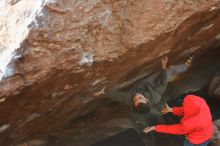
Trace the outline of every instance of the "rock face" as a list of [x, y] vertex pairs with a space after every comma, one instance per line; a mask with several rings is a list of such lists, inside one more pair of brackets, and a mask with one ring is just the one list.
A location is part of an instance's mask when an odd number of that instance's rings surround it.
[[220, 100], [220, 75], [216, 75], [211, 81], [209, 84], [209, 94], [212, 98]]
[[119, 0], [115, 1], [99, 0], [41, 0], [37, 1], [31, 0], [5, 0], [0, 3], [1, 15], [0, 33], [1, 59], [0, 63], [2, 79], [0, 86], [0, 119], [3, 126], [7, 125], [7, 129], [3, 130], [4, 134], [0, 138], [1, 145], [7, 145], [14, 142], [54, 130], [60, 128], [71, 120], [87, 113], [97, 106], [99, 96], [94, 97], [89, 94], [98, 95], [105, 89], [116, 89], [128, 86], [135, 81], [144, 77], [159, 68], [159, 58], [164, 54], [169, 54], [171, 64], [181, 61], [189, 54], [197, 51], [198, 56], [207, 52], [209, 48], [219, 46], [220, 34], [220, 0], [185, 1], [165, 0], [149, 0], [139, 1]]

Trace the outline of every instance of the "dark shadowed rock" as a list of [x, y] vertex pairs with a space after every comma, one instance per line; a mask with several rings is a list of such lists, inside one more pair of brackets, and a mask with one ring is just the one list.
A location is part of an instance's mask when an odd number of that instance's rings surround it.
[[209, 89], [208, 92], [209, 90], [209, 95], [213, 98], [220, 100], [220, 75], [217, 75], [210, 81], [209, 85]]

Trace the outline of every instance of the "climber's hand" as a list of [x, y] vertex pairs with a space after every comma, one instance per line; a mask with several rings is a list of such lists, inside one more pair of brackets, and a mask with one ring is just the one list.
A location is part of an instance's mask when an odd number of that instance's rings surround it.
[[155, 126], [150, 126], [152, 127], [147, 127], [142, 131], [147, 134], [148, 133], [154, 130], [155, 130]]
[[171, 108], [166, 104], [168, 103], [165, 103], [165, 107], [162, 108], [161, 112], [162, 114], [166, 114], [170, 112], [173, 112], [172, 108]]

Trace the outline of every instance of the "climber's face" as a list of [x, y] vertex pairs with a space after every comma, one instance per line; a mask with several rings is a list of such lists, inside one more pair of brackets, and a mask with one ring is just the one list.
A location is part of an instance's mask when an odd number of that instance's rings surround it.
[[135, 93], [134, 100], [134, 106], [137, 107], [138, 105], [138, 104], [142, 103], [146, 104], [148, 104], [146, 103], [150, 101], [142, 95], [137, 93], [136, 95]]

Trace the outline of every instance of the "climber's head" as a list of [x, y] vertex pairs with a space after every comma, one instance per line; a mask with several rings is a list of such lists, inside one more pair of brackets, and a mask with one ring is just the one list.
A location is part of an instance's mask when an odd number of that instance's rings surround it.
[[141, 94], [137, 93], [136, 93], [133, 99], [134, 103], [134, 107], [137, 112], [140, 113], [148, 113], [150, 111], [149, 100]]

